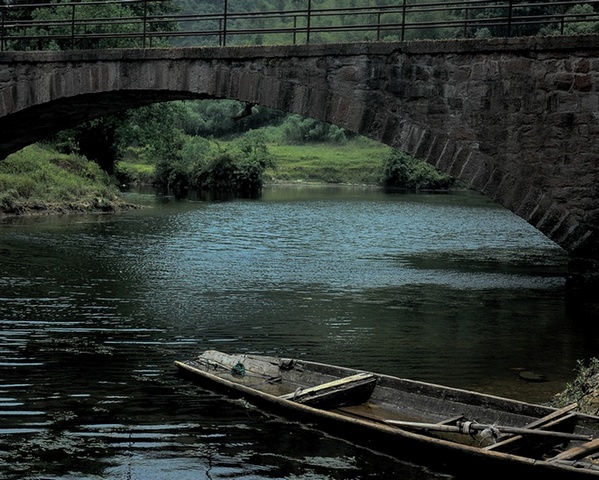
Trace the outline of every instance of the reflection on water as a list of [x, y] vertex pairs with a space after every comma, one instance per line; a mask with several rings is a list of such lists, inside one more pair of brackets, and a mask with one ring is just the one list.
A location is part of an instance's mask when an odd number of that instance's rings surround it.
[[[597, 354], [597, 310], [575, 308], [564, 299], [565, 254], [517, 217], [473, 194], [431, 195], [385, 195], [375, 190], [338, 188], [272, 188], [257, 200], [203, 202], [136, 197], [152, 208], [115, 216], [85, 216], [10, 220], [0, 226], [0, 478], [145, 478], [332, 479], [438, 478], [432, 472], [376, 454], [193, 385], [177, 377], [171, 362], [207, 348], [297, 356], [530, 400], [544, 402], [571, 380], [576, 361]], [[517, 375], [524, 368], [547, 375], [546, 383], [524, 383]]]

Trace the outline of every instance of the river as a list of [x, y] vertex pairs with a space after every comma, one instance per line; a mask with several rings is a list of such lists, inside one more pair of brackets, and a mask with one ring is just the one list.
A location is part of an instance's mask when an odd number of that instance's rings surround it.
[[[0, 479], [282, 479], [295, 480], [430, 479], [442, 477], [424, 468], [395, 460], [193, 385], [177, 376], [172, 363], [209, 348], [300, 357], [545, 403], [573, 379], [577, 361], [599, 354], [597, 307], [570, 301], [564, 290], [567, 257], [563, 251], [519, 218], [474, 193], [388, 195], [375, 189], [295, 186], [267, 188], [259, 199], [222, 201], [182, 200], [150, 194], [130, 194], [130, 198], [148, 207], [124, 214], [11, 219], [0, 222]], [[518, 375], [524, 370], [547, 378], [544, 382], [525, 382]]]

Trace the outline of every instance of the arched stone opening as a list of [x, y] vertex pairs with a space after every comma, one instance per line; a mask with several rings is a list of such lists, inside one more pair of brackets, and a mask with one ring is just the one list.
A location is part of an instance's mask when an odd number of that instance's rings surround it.
[[54, 131], [103, 114], [160, 101], [197, 98], [226, 98], [249, 102], [331, 123], [399, 149], [453, 175], [505, 207], [516, 213], [575, 256], [599, 259], [599, 145], [594, 141], [599, 130], [599, 63], [595, 59], [599, 38], [575, 39], [494, 39], [483, 42], [471, 41], [423, 42], [388, 44], [316, 45], [276, 47], [250, 47], [60, 52], [3, 52], [0, 58], [3, 67], [0, 88], [0, 155]]

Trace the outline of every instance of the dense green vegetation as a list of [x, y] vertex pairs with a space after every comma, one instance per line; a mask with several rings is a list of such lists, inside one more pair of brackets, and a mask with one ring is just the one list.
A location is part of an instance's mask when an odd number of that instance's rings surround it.
[[553, 406], [560, 408], [573, 403], [577, 403], [580, 411], [584, 413], [595, 415], [599, 414], [597, 402], [597, 393], [599, 390], [599, 359], [596, 357], [592, 357], [588, 360], [588, 364], [580, 360], [577, 363], [577, 374], [573, 382], [567, 384], [566, 389], [555, 397], [553, 401]]
[[[6, 4], [13, 4], [24, 8], [12, 8], [3, 12], [3, 20], [32, 20], [31, 25], [8, 31], [6, 35], [20, 38], [15, 40], [8, 40], [4, 48], [19, 50], [59, 50], [75, 48], [105, 48], [138, 47], [143, 46], [140, 37], [126, 37], [127, 34], [142, 33], [143, 25], [139, 23], [115, 22], [107, 22], [103, 19], [135, 17], [142, 15], [145, 7], [142, 3], [127, 4], [127, 2], [102, 2], [92, 5], [93, 0], [82, 0], [74, 11], [71, 6], [61, 4], [72, 4], [72, 0], [2, 0]], [[178, 7], [169, 0], [162, 0], [158, 2], [149, 2], [147, 15], [159, 15], [175, 11]], [[84, 34], [88, 37], [84, 40], [74, 40], [72, 34], [77, 35]], [[157, 30], [169, 29], [167, 25], [157, 24], [152, 27]], [[71, 32], [71, 20], [78, 26]], [[114, 34], [123, 34], [123, 37], [116, 38]], [[51, 4], [51, 7], [43, 7]]]
[[0, 162], [0, 213], [17, 214], [53, 211], [113, 211], [120, 208], [130, 208], [120, 201], [118, 191], [113, 180], [94, 163], [75, 155], [57, 154], [55, 150], [36, 145], [28, 147]]
[[395, 151], [390, 151], [385, 158], [382, 179], [384, 186], [389, 189], [408, 189], [412, 190], [427, 189], [446, 189], [454, 186], [454, 179], [447, 175], [436, 170], [426, 163], [417, 161], [401, 152]]
[[[190, 188], [211, 189], [252, 193], [258, 192], [264, 182], [318, 182], [381, 185], [395, 189], [429, 189], [450, 188], [454, 181], [446, 175], [438, 173], [429, 165], [415, 160], [388, 147], [352, 134], [338, 127], [293, 115], [286, 116], [279, 112], [253, 107], [255, 113], [237, 122], [230, 120], [245, 108], [242, 103], [234, 101], [200, 101], [196, 102], [177, 102], [169, 105], [179, 112], [179, 124], [168, 132], [170, 158], [158, 155], [145, 146], [128, 148], [117, 168], [120, 181], [124, 183], [147, 183], [151, 176], [151, 164], [157, 164], [153, 182], [174, 189]], [[155, 130], [147, 115], [141, 115], [147, 121], [136, 125], [134, 130], [139, 131], [149, 127], [154, 141], [160, 144], [160, 132]], [[174, 144], [174, 137], [179, 143], [178, 150]]]
[[[340, 15], [329, 13], [325, 15], [313, 15], [310, 28], [337, 27], [337, 31], [313, 31], [309, 41], [316, 43], [381, 40], [386, 41], [408, 40], [425, 38], [431, 39], [472, 37], [476, 38], [511, 35], [548, 35], [561, 33], [562, 26], [558, 16], [563, 14], [574, 15], [596, 12], [598, 7], [589, 5], [574, 5], [566, 9], [557, 2], [535, 2], [519, 5], [510, 13], [501, 6], [490, 3], [486, 9], [481, 5], [468, 9], [460, 7], [460, 2], [455, 3], [455, 8], [445, 7], [423, 0], [411, 0], [406, 3], [407, 7], [405, 19], [398, 13]], [[256, 18], [242, 17], [230, 20], [228, 24], [228, 30], [287, 29], [307, 27], [304, 16], [279, 15], [267, 18]], [[308, 0], [260, 0], [253, 2], [242, 0], [228, 0], [228, 11], [231, 15], [252, 12], [287, 12], [307, 9]], [[228, 44], [288, 44], [294, 41], [293, 33], [258, 33], [251, 35], [231, 35], [227, 40]], [[311, 0], [312, 10], [330, 10], [351, 7], [400, 6], [391, 0]], [[223, 0], [173, 0], [173, 4], [177, 6], [183, 14], [223, 14]], [[205, 19], [187, 22], [181, 26], [183, 31], [202, 31], [217, 30], [220, 26], [216, 20]], [[183, 36], [171, 41], [179, 45], [217, 44], [219, 39], [215, 36]], [[566, 25], [563, 33], [587, 33], [599, 31], [599, 21], [578, 25]], [[390, 26], [379, 31], [372, 29], [348, 31], [353, 26], [379, 23]], [[530, 23], [515, 21], [509, 33], [505, 24], [509, 15], [515, 19], [519, 17], [533, 17]], [[400, 27], [404, 22], [411, 25], [420, 24], [420, 28], [408, 28], [402, 33]], [[489, 26], [476, 25], [477, 20], [489, 20], [499, 18], [498, 22], [485, 22]], [[294, 38], [298, 44], [306, 41], [305, 34], [301, 33]], [[554, 22], [539, 22], [538, 18], [554, 16]], [[460, 25], [460, 21], [469, 21], [473, 26]], [[474, 7], [465, 1], [465, 7]]]
[[454, 181], [425, 164], [378, 143], [353, 135], [338, 127], [296, 116], [254, 107], [255, 114], [237, 121], [231, 120], [245, 108], [239, 101], [207, 101], [195, 102], [173, 102], [132, 110], [123, 115], [86, 123], [79, 128], [62, 132], [42, 145], [31, 146], [0, 163], [0, 211], [7, 213], [22, 213], [40, 210], [53, 203], [60, 202], [75, 210], [108, 209], [117, 196], [115, 176], [119, 183], [153, 184], [177, 192], [193, 189], [232, 192], [255, 196], [266, 182], [316, 182], [381, 185], [391, 188], [423, 189], [451, 187]]

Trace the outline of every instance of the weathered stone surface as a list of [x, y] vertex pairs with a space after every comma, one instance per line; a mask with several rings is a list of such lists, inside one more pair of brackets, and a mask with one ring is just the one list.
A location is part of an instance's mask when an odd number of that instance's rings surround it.
[[599, 92], [599, 37], [593, 36], [500, 39], [258, 47], [194, 48], [44, 52], [0, 52], [0, 158], [56, 131], [99, 116], [160, 101], [197, 98], [233, 98], [331, 122], [414, 155], [454, 175], [521, 216], [575, 256], [599, 259]]

